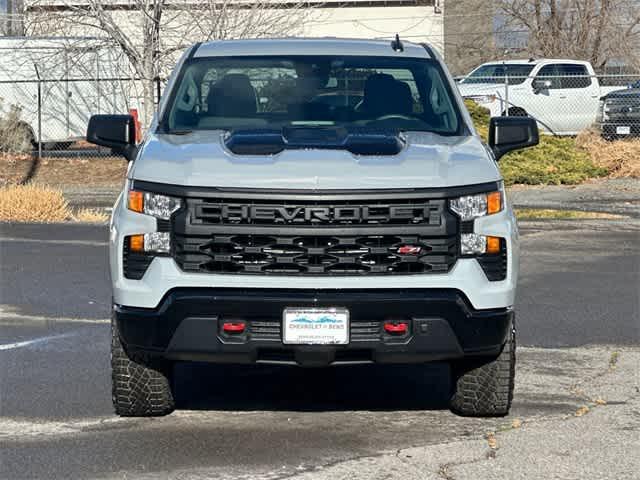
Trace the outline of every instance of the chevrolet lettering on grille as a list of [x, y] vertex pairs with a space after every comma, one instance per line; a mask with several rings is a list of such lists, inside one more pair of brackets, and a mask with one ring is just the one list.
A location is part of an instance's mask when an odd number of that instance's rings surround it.
[[195, 217], [214, 223], [250, 223], [263, 221], [277, 223], [328, 223], [333, 222], [340, 223], [344, 222], [387, 223], [396, 221], [419, 222], [424, 221], [428, 222], [433, 215], [438, 213], [438, 209], [429, 204], [358, 206], [288, 206], [266, 205], [228, 204], [207, 204], [196, 206]]

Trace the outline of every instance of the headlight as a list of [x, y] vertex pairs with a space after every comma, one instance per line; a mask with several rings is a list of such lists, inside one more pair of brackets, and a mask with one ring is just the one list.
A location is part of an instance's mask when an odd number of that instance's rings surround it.
[[128, 243], [129, 251], [137, 253], [170, 253], [170, 236], [169, 232], [151, 232], [153, 233], [139, 234], [129, 236], [125, 239]]
[[163, 220], [168, 220], [174, 212], [180, 208], [181, 204], [181, 199], [159, 194], [130, 190], [128, 194], [128, 208], [133, 211], [150, 215]]
[[479, 217], [500, 212], [503, 208], [503, 198], [502, 191], [496, 191], [494, 192], [464, 196], [450, 200], [450, 209], [459, 216], [462, 221], [469, 221]]
[[473, 96], [465, 97], [479, 104], [483, 104], [490, 103], [494, 102], [497, 98], [496, 95], [475, 95], [477, 96]]
[[[501, 190], [493, 192], [464, 196], [450, 200], [449, 204], [451, 211], [458, 215], [461, 221], [465, 222], [472, 221], [476, 218], [497, 213], [503, 210], [504, 205], [502, 188]], [[500, 239], [497, 237], [487, 236], [469, 232], [470, 233], [462, 233], [460, 237], [460, 253], [463, 255], [473, 255], [496, 254], [500, 252]]]
[[601, 123], [607, 120], [608, 120], [608, 116], [606, 113], [606, 101], [602, 100], [601, 99], [599, 103], [598, 110], [596, 120], [597, 123]]

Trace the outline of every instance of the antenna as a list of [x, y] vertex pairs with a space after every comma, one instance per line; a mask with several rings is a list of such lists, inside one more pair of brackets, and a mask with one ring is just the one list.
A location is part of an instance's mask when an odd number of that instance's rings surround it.
[[395, 38], [396, 39], [391, 42], [391, 47], [394, 51], [399, 52], [405, 51], [402, 42], [400, 41], [399, 34], [396, 34]]

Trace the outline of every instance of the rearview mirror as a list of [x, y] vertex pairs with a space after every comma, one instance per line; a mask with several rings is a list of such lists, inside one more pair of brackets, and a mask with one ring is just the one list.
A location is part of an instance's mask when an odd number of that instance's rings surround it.
[[98, 145], [111, 148], [115, 153], [120, 154], [129, 160], [133, 159], [136, 150], [135, 139], [135, 122], [133, 117], [129, 115], [93, 115], [89, 121], [86, 138], [88, 142]]
[[537, 145], [539, 142], [539, 133], [537, 124], [534, 118], [518, 116], [511, 117], [505, 116], [493, 117], [490, 120], [488, 144], [494, 153], [496, 160], [499, 160], [502, 156], [511, 151]]

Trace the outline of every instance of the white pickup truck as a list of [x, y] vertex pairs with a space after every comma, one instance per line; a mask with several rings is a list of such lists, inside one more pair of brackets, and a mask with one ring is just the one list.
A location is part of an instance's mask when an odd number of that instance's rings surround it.
[[492, 116], [498, 116], [507, 113], [511, 115], [529, 115], [537, 120], [542, 131], [557, 135], [575, 135], [595, 122], [601, 97], [621, 87], [601, 87], [590, 63], [583, 61], [555, 59], [532, 59], [489, 62], [479, 66], [457, 84], [463, 97], [469, 99], [490, 110]]

